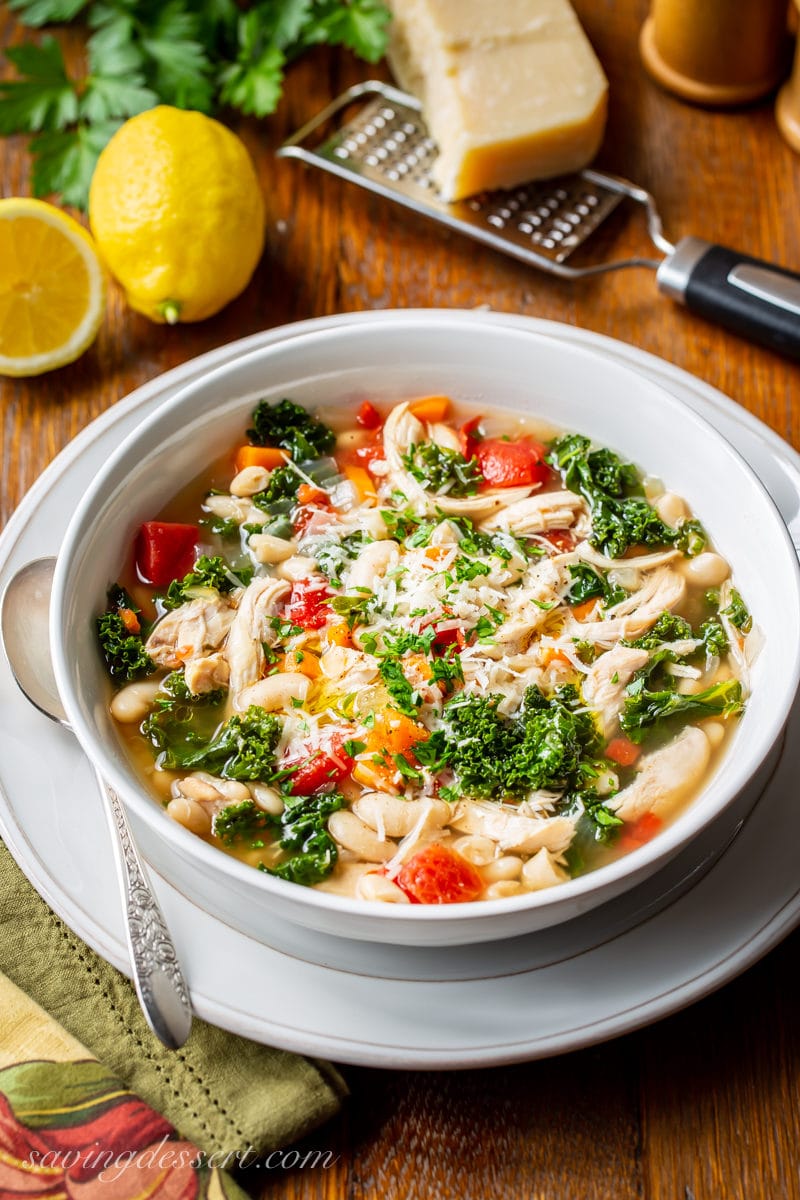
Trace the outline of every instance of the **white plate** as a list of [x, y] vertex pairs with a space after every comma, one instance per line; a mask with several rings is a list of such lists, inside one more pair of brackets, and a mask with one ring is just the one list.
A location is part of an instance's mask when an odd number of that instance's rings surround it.
[[[286, 925], [274, 929], [273, 948], [258, 944], [197, 909], [161, 879], [155, 879], [157, 891], [182, 954], [198, 1014], [230, 1030], [289, 1049], [371, 1066], [440, 1068], [498, 1064], [571, 1050], [639, 1027], [703, 996], [758, 960], [800, 921], [795, 845], [800, 831], [800, 815], [792, 797], [798, 770], [798, 715], [793, 716], [784, 753], [767, 788], [734, 841], [722, 852], [711, 832], [653, 880], [602, 909], [552, 930], [492, 945], [430, 951], [347, 942]], [[69, 734], [49, 722], [20, 699], [5, 661], [0, 664], [0, 832], [30, 880], [60, 916], [108, 961], [127, 969], [123, 922], [105, 824], [89, 767]], [[313, 323], [305, 322], [224, 347], [162, 376], [111, 409], [70, 444], [30, 491], [0, 539], [0, 586], [28, 559], [56, 552], [68, 519], [91, 474], [142, 416], [188, 379], [249, 349], [307, 330]], [[800, 545], [800, 459], [778, 436], [718, 392], [658, 359], [606, 338], [545, 321], [496, 314], [491, 320], [591, 346], [651, 376], [702, 414], [735, 444], [762, 477]], [[382, 312], [321, 319], [314, 326], [385, 320]], [[755, 798], [742, 801], [743, 815]]]

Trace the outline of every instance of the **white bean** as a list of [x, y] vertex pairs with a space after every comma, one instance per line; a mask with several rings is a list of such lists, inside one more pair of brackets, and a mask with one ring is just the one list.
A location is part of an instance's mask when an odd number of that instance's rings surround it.
[[273, 535], [261, 533], [251, 535], [248, 542], [249, 547], [259, 562], [264, 563], [281, 563], [295, 555], [296, 545], [293, 540], [287, 540]]
[[705, 721], [700, 727], [706, 735], [713, 748], [718, 747], [724, 739], [726, 730], [722, 722], [718, 721]]
[[121, 723], [135, 723], [144, 719], [152, 705], [156, 695], [159, 691], [161, 686], [160, 681], [145, 680], [129, 684], [114, 695], [110, 704], [110, 711], [113, 718]]
[[411, 902], [404, 891], [392, 881], [387, 878], [372, 871], [367, 871], [359, 880], [355, 891], [360, 899], [378, 901], [386, 903], [407, 904]]
[[372, 588], [375, 578], [383, 576], [390, 567], [396, 565], [399, 561], [400, 552], [398, 543], [390, 539], [370, 543], [361, 551], [355, 562], [350, 568], [347, 581], [349, 589], [366, 588]]
[[713, 552], [703, 552], [692, 558], [687, 559], [683, 566], [684, 575], [689, 583], [704, 588], [711, 588], [720, 585], [730, 575], [730, 567], [726, 560], [720, 555]]
[[218, 794], [232, 801], [238, 801], [250, 798], [250, 791], [246, 784], [237, 781], [221, 779], [206, 772], [199, 771], [192, 774], [191, 778], [203, 781], [215, 789]]
[[674, 527], [682, 519], [686, 519], [689, 515], [688, 507], [683, 499], [675, 493], [666, 491], [655, 501], [654, 506], [659, 516], [667, 525]]
[[466, 835], [456, 839], [452, 844], [452, 848], [460, 854], [469, 862], [476, 866], [485, 866], [493, 861], [496, 853], [497, 844], [489, 838], [479, 835]]
[[260, 516], [263, 521], [263, 514], [248, 498], [239, 498], [229, 495], [207, 495], [204, 500], [203, 505], [205, 510], [224, 519], [234, 520], [240, 524], [257, 520]]
[[480, 872], [487, 883], [518, 879], [524, 862], [520, 857], [511, 855], [504, 855], [486, 864]]
[[294, 582], [304, 579], [312, 575], [320, 573], [315, 559], [301, 555], [294, 555], [285, 560], [277, 567], [276, 574], [281, 578]]
[[334, 840], [363, 859], [372, 862], [383, 862], [392, 857], [396, 850], [396, 845], [393, 841], [381, 839], [359, 819], [354, 812], [344, 809], [333, 813], [329, 819], [328, 830]]
[[250, 791], [253, 799], [258, 807], [272, 815], [278, 816], [282, 814], [285, 807], [284, 802], [277, 790], [261, 783], [250, 784]]
[[231, 482], [229, 489], [231, 494], [237, 497], [249, 497], [264, 490], [268, 484], [271, 472], [261, 466], [248, 466], [239, 471]]
[[482, 898], [492, 900], [505, 898], [519, 894], [522, 889], [520, 883], [515, 880], [502, 880], [489, 884]]
[[524, 864], [521, 874], [524, 885], [530, 890], [541, 890], [555, 885], [565, 881], [568, 877], [565, 871], [556, 864], [552, 856], [546, 848], [542, 847], [537, 853]]
[[190, 776], [174, 782], [172, 786], [172, 797], [177, 798], [187, 798], [202, 802], [215, 802], [221, 799], [221, 793], [211, 784], [200, 778]]
[[287, 672], [273, 675], [260, 680], [244, 689], [237, 698], [237, 707], [242, 710], [253, 705], [272, 711], [295, 707], [291, 701], [305, 702], [311, 682], [308, 677], [299, 673]]
[[[404, 800], [402, 797], [385, 792], [376, 791], [362, 795], [353, 805], [353, 810], [364, 823], [374, 830], [381, 830], [390, 837], [404, 837], [414, 828], [428, 802], [423, 800]], [[452, 808], [443, 800], [432, 800], [424, 826], [425, 829], [441, 828], [445, 825], [452, 814]]]
[[171, 818], [191, 832], [200, 835], [210, 834], [211, 828], [211, 817], [196, 800], [183, 796], [172, 798], [168, 803], [166, 811]]

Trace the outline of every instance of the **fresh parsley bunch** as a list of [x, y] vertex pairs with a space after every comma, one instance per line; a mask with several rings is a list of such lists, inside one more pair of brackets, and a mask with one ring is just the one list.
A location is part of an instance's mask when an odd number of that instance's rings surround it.
[[366, 61], [376, 62], [385, 52], [389, 12], [379, 0], [268, 0], [240, 5], [231, 0], [12, 0], [8, 7], [29, 27], [80, 21], [87, 32], [85, 73], [81, 78], [68, 75], [59, 43], [51, 36], [8, 49], [6, 55], [18, 71], [17, 79], [0, 81], [0, 135], [33, 134], [33, 192], [38, 196], [60, 192], [64, 202], [85, 209], [90, 181], [99, 152], [124, 120], [160, 103], [212, 113], [228, 106], [246, 115], [262, 117], [274, 111], [280, 99], [285, 67], [312, 45], [344, 45]]

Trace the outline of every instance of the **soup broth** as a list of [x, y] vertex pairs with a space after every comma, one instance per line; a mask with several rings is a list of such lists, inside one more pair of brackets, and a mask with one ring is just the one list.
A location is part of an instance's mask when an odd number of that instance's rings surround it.
[[386, 903], [440, 903], [509, 897], [554, 886], [635, 850], [656, 835], [703, 789], [745, 704], [751, 619], [728, 568], [683, 500], [607, 449], [496, 408], [490, 416], [433, 395], [404, 402], [383, 413], [364, 400], [353, 420], [339, 408], [309, 414], [289, 401], [257, 407], [249, 434], [200, 474], [143, 527], [99, 625], [102, 648], [116, 685], [110, 707], [136, 771], [170, 817], [230, 855], [291, 882]]

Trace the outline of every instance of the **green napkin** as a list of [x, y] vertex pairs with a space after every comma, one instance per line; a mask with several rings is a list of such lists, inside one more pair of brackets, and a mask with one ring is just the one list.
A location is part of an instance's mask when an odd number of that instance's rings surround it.
[[166, 1050], [150, 1031], [141, 1014], [132, 983], [82, 942], [47, 906], [21, 872], [4, 843], [0, 842], [0, 969], [151, 1107], [161, 1113], [185, 1139], [198, 1144], [207, 1154], [241, 1152], [250, 1146], [258, 1154], [288, 1145], [335, 1115], [347, 1090], [341, 1076], [330, 1064], [270, 1048], [221, 1030], [195, 1018], [189, 1041], [179, 1051]]

